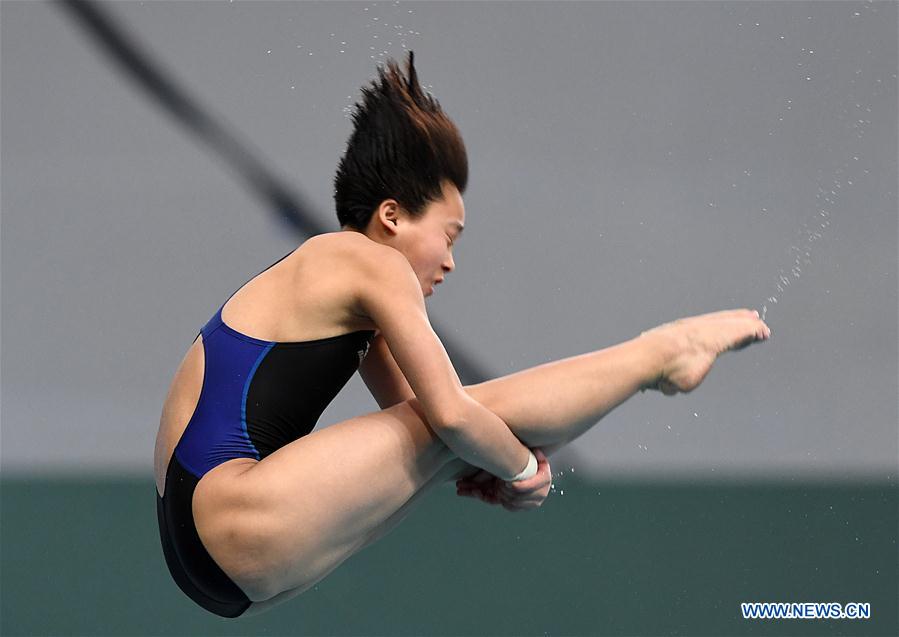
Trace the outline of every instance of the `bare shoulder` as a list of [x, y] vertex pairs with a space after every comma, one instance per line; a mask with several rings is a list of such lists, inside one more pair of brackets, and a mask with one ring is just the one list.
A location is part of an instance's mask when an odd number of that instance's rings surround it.
[[380, 280], [388, 281], [396, 275], [398, 271], [414, 276], [411, 266], [403, 255], [395, 249], [372, 240], [360, 233], [339, 231], [317, 235], [309, 240], [304, 245], [323, 254], [337, 267], [349, 274], [355, 275], [355, 280], [364, 288], [378, 284]]
[[[403, 255], [395, 249], [372, 240], [360, 233], [339, 231], [317, 235], [307, 240], [303, 246], [309, 256], [338, 278], [351, 291], [354, 314], [372, 320], [371, 307], [372, 302], [388, 303], [399, 295], [421, 295], [412, 267]], [[397, 286], [398, 278], [401, 284]]]
[[351, 262], [362, 262], [381, 259], [392, 259], [398, 257], [404, 259], [395, 249], [372, 240], [360, 233], [339, 231], [317, 235], [306, 242], [307, 243], [324, 249]]
[[359, 233], [353, 232], [336, 231], [313, 236], [305, 241], [302, 246], [303, 251], [308, 254], [315, 253], [316, 257], [331, 259], [336, 263], [344, 264], [348, 266], [360, 266], [379, 259], [389, 259], [394, 255], [401, 256], [396, 250], [378, 243]]

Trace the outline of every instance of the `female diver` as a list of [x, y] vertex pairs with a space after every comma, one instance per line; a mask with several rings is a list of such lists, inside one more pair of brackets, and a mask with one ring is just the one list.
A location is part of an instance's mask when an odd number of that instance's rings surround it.
[[[175, 373], [163, 407], [155, 451], [158, 520], [166, 563], [177, 585], [200, 606], [224, 618], [259, 613], [310, 588], [350, 556], [390, 531], [422, 495], [439, 484], [456, 479], [460, 492], [516, 511], [539, 507], [550, 490], [549, 453], [579, 436], [638, 390], [657, 389], [668, 395], [692, 391], [706, 377], [718, 355], [767, 338], [771, 332], [755, 311], [744, 309], [716, 312], [663, 324], [619, 345], [549, 363], [474, 385], [463, 387], [441, 343], [429, 324], [424, 301], [455, 267], [452, 252], [466, 222], [462, 195], [469, 175], [463, 137], [433, 97], [419, 86], [411, 50], [405, 75], [393, 59], [380, 68], [353, 115], [354, 128], [335, 176], [335, 202], [341, 230], [314, 236], [238, 289], [203, 327]], [[357, 369], [381, 409], [313, 432], [319, 415]]]

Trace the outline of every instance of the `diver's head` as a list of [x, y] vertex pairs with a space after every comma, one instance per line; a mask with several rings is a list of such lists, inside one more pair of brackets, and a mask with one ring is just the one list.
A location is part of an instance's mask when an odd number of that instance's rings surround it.
[[418, 215], [410, 215], [393, 197], [380, 203], [370, 218], [369, 222], [362, 232], [371, 239], [400, 251], [408, 260], [420, 282], [423, 294], [430, 297], [434, 288], [447, 274], [456, 268], [452, 252], [465, 224], [464, 202], [457, 188], [448, 179], [444, 182], [443, 197], [429, 202]]
[[334, 180], [334, 195], [338, 220], [342, 229], [364, 233], [372, 239], [398, 249], [407, 257], [422, 285], [423, 294], [430, 295], [436, 282], [454, 267], [451, 251], [465, 215], [462, 197], [467, 186], [468, 164], [464, 142], [455, 124], [445, 115], [436, 99], [421, 89], [414, 66], [414, 54], [409, 50], [405, 77], [395, 60], [387, 59], [386, 68], [378, 66], [378, 79], [362, 89], [364, 98], [352, 114], [354, 127]]

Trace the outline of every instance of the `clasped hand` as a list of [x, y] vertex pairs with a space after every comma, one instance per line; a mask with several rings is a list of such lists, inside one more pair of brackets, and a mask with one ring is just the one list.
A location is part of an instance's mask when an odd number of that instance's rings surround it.
[[542, 450], [535, 448], [532, 450], [538, 462], [537, 473], [529, 479], [513, 482], [507, 482], [484, 470], [465, 478], [456, 481], [458, 496], [476, 497], [492, 505], [501, 505], [509, 511], [522, 511], [539, 507], [547, 497], [551, 486], [551, 471], [549, 462]]

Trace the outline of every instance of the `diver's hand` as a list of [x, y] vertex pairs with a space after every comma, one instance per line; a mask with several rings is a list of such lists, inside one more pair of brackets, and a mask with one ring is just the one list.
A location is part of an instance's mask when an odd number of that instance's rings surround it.
[[639, 337], [665, 340], [672, 353], [657, 376], [641, 389], [658, 389], [666, 395], [673, 395], [679, 392], [688, 393], [697, 387], [709, 372], [718, 355], [730, 350], [740, 350], [755, 342], [765, 340], [770, 337], [771, 332], [767, 325], [760, 319], [757, 310], [737, 309], [684, 318], [664, 324], [642, 333]]
[[485, 470], [481, 469], [476, 473], [468, 477], [460, 479], [456, 481], [457, 491], [457, 495], [467, 497], [474, 497], [491, 504], [498, 504], [498, 499], [495, 492], [495, 485], [498, 478], [492, 474]]
[[535, 475], [525, 480], [510, 482], [498, 480], [497, 490], [501, 505], [509, 511], [522, 511], [540, 507], [550, 491], [552, 478], [550, 463], [542, 450], [534, 447], [533, 452], [538, 462], [538, 469]]
[[456, 482], [458, 495], [478, 498], [487, 503], [494, 505], [501, 505], [509, 511], [520, 511], [540, 507], [548, 494], [551, 486], [551, 468], [548, 460], [542, 450], [536, 448], [532, 450], [538, 462], [537, 473], [529, 479], [513, 482], [507, 482], [484, 470]]

